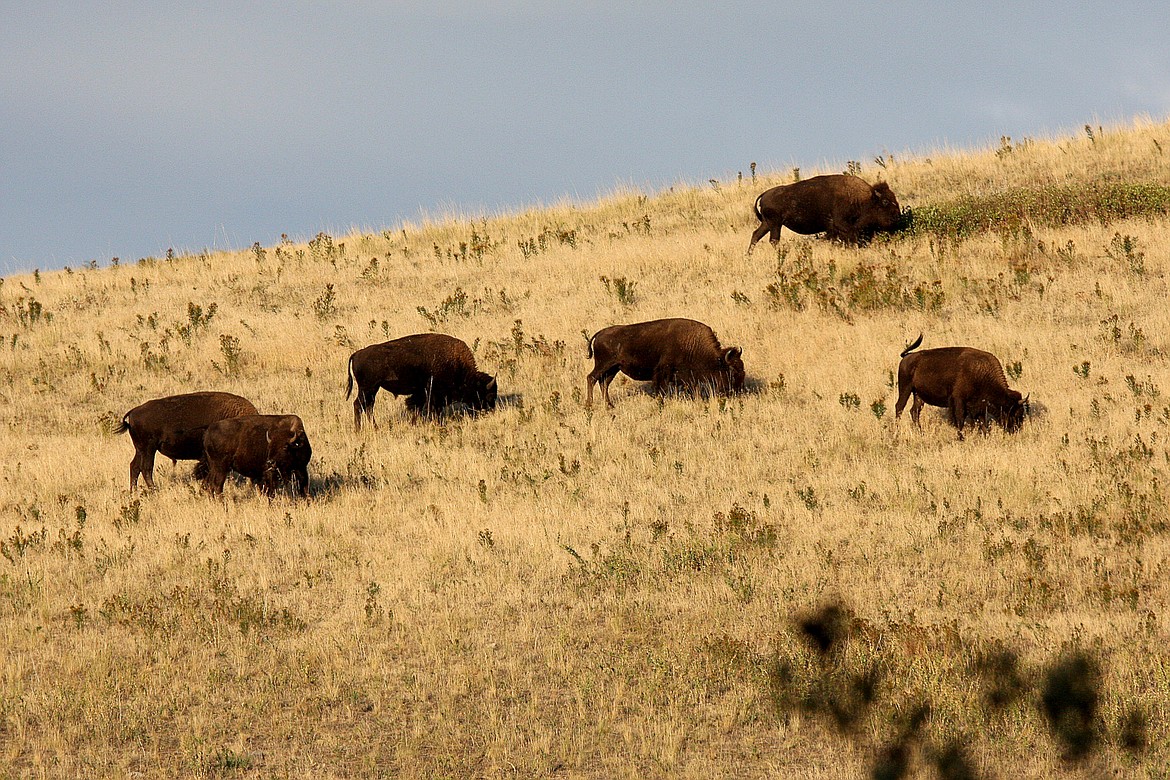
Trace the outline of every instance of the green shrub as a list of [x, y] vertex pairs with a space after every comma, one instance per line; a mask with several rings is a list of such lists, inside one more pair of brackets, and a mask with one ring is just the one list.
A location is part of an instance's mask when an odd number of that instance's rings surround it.
[[1029, 224], [1049, 227], [1094, 222], [1107, 224], [1121, 219], [1170, 214], [1170, 186], [1146, 182], [1116, 182], [1098, 181], [1080, 185], [1053, 185], [1037, 188], [1017, 188], [980, 196], [969, 195], [937, 204], [930, 204], [907, 210], [904, 221], [906, 229], [912, 234], [925, 234], [961, 238], [990, 230], [1017, 230]]

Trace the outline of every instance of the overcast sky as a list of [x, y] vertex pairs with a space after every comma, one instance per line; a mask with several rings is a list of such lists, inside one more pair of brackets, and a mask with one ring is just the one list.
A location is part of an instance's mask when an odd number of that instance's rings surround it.
[[1170, 3], [867, 2], [538, 2], [534, 0], [314, 3], [0, 2], [0, 273], [155, 255], [276, 243], [279, 238], [386, 228], [427, 214], [499, 212], [569, 198], [588, 200], [626, 184], [645, 189], [733, 176], [755, 160], [766, 169], [814, 166], [893, 153], [991, 143], [1003, 135], [1040, 137], [1095, 124], [1170, 116]]

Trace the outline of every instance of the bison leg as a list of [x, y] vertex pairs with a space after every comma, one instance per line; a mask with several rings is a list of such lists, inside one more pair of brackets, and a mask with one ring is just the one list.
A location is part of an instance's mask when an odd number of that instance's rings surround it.
[[223, 489], [227, 476], [227, 468], [221, 464], [209, 462], [208, 473], [204, 483], [205, 488], [213, 497], [222, 495]]
[[602, 396], [608, 406], [612, 407], [613, 405], [609, 398], [608, 391], [609, 384], [620, 370], [620, 366], [613, 365], [605, 366], [597, 365], [594, 369], [587, 377], [587, 390], [586, 407], [592, 406], [593, 388], [594, 384], [600, 383]]
[[779, 229], [774, 232], [767, 221], [762, 221], [753, 233], [746, 253], [750, 255], [755, 245], [763, 236], [771, 231], [773, 234], [770, 242], [775, 243], [779, 237]]
[[[655, 368], [652, 377], [652, 387], [655, 394], [660, 396], [664, 396], [676, 388], [677, 380], [676, 372], [674, 366], [664, 365], [660, 365]], [[682, 384], [685, 388], [693, 392], [695, 388], [692, 383], [688, 383], [684, 381]]]
[[859, 246], [860, 242], [858, 231], [852, 227], [846, 227], [836, 231], [832, 238], [840, 241], [845, 244]]
[[899, 386], [899, 394], [895, 408], [895, 420], [899, 419], [912, 392], [909, 384]]
[[662, 367], [656, 367], [651, 378], [651, 390], [653, 394], [660, 397], [664, 395], [669, 382], [669, 376], [663, 372]]
[[292, 476], [294, 487], [294, 491], [299, 493], [305, 499], [309, 499], [309, 479], [306, 467], [298, 469], [294, 469]]
[[136, 463], [138, 471], [142, 476], [148, 489], [152, 490], [156, 489], [153, 477], [153, 470], [156, 451], [150, 447], [137, 451], [135, 459], [131, 465], [131, 489], [133, 490], [136, 483], [137, 475], [135, 472]]
[[916, 427], [921, 428], [920, 419], [921, 411], [924, 405], [924, 402], [921, 397], [914, 393], [914, 399], [910, 412], [912, 421]]
[[408, 395], [405, 403], [407, 410], [419, 416], [429, 418], [436, 416], [438, 411], [442, 408], [445, 402], [443, 393], [436, 391], [433, 377], [431, 377], [424, 388]]
[[620, 366], [614, 366], [602, 375], [599, 382], [602, 396], [608, 408], [613, 408], [614, 405], [611, 400], [609, 393], [609, 386], [620, 371]]
[[375, 431], [378, 428], [373, 409], [378, 388], [376, 387], [368, 390], [364, 389], [359, 386], [358, 392], [354, 402], [354, 414], [355, 432], [360, 432], [361, 428], [361, 416], [364, 411]]
[[135, 455], [133, 457], [130, 466], [130, 491], [133, 492], [136, 490], [137, 482], [141, 472], [141, 467], [140, 463], [142, 454], [140, 450], [136, 449]]
[[424, 398], [424, 414], [428, 417], [432, 416], [442, 405], [440, 397], [435, 388], [435, 379], [432, 375], [427, 383]]
[[993, 417], [992, 416], [989, 408], [984, 408], [983, 413], [976, 418], [976, 426], [979, 432], [984, 435], [990, 435]]
[[587, 379], [586, 408], [592, 407], [593, 391], [594, 385], [599, 381], [601, 374], [596, 369], [587, 375]]
[[958, 436], [960, 440], [964, 440], [964, 435], [963, 431], [966, 413], [965, 405], [961, 397], [957, 396], [952, 396], [951, 403], [951, 409], [952, 417], [958, 429]]
[[431, 417], [434, 406], [434, 399], [430, 393], [423, 391], [408, 396], [405, 403], [407, 410], [421, 417]]

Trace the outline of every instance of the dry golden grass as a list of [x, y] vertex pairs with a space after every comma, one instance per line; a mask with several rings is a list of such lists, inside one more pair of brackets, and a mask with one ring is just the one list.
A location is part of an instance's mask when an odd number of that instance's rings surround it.
[[[1170, 762], [1165, 730], [1170, 689], [1167, 478], [1170, 395], [1167, 217], [987, 233], [961, 241], [905, 236], [854, 249], [786, 233], [778, 253], [763, 244], [745, 257], [756, 193], [791, 176], [783, 174], [486, 219], [453, 219], [376, 234], [4, 279], [0, 297], [0, 775], [61, 777], [245, 775], [303, 777], [860, 777], [873, 773], [921, 704], [931, 713], [907, 744], [911, 776], [937, 777], [947, 755], [978, 777], [1161, 776]], [[313, 443], [313, 501], [265, 500], [241, 482], [212, 502], [190, 478], [190, 465], [159, 460], [157, 493], [127, 493], [131, 443], [106, 425], [145, 399], [201, 388], [240, 392], [265, 411], [301, 414]], [[862, 176], [887, 179], [906, 207], [1006, 189], [1098, 180], [1170, 182], [1170, 125], [1145, 121], [1079, 136], [863, 164]], [[615, 410], [584, 410], [585, 332], [660, 316], [694, 316], [743, 349], [752, 391], [735, 399], [655, 398], [624, 378], [613, 383]], [[378, 396], [379, 429], [355, 434], [344, 390], [346, 357], [358, 346], [433, 328], [473, 343], [482, 368], [498, 376], [504, 402], [494, 414], [433, 424], [410, 421], [395, 398]], [[995, 352], [1044, 411], [1013, 438], [997, 431], [960, 442], [939, 413], [894, 425], [891, 376], [903, 345], [922, 331], [926, 347], [968, 343]], [[1081, 761], [1067, 760], [1039, 710], [1046, 673], [1075, 651], [1100, 664], [1097, 747]], [[793, 621], [835, 601], [853, 610], [851, 639], [821, 658]], [[997, 650], [1019, 660], [1020, 696], [996, 710], [985, 703], [990, 677], [977, 667]], [[844, 728], [824, 711], [847, 693], [872, 669], [875, 701]], [[837, 273], [820, 294], [794, 283], [795, 308], [777, 283], [803, 268], [824, 276]], [[1145, 751], [1123, 746], [1126, 720], [1145, 724]], [[849, 303], [841, 278], [853, 272], [871, 303]], [[918, 307], [889, 294], [893, 288], [930, 293]]]

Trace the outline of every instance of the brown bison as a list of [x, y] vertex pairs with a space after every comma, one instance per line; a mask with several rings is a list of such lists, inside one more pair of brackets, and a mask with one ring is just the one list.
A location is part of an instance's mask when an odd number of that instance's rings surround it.
[[613, 407], [608, 391], [610, 384], [620, 370], [637, 381], [652, 381], [655, 392], [662, 392], [672, 386], [680, 386], [692, 392], [705, 386], [724, 394], [742, 391], [745, 378], [741, 347], [723, 348], [710, 326], [690, 319], [672, 318], [626, 325], [611, 326], [598, 331], [588, 342], [588, 357], [595, 359], [595, 367], [587, 376], [587, 406], [592, 404], [593, 386], [598, 383], [607, 406]]
[[268, 496], [273, 496], [280, 484], [287, 484], [302, 496], [308, 498], [309, 479], [307, 469], [312, 450], [301, 419], [295, 415], [247, 415], [220, 420], [208, 426], [203, 441], [207, 462], [205, 486], [212, 495], [220, 495], [229, 472], [234, 471], [248, 478]]
[[993, 419], [1009, 433], [1018, 431], [1028, 413], [1028, 398], [1009, 388], [1001, 363], [993, 354], [970, 347], [948, 347], [932, 349], [911, 354], [922, 342], [921, 335], [902, 352], [898, 372], [899, 395], [895, 409], [895, 420], [900, 416], [910, 396], [914, 396], [911, 417], [916, 426], [920, 426], [920, 412], [924, 403], [949, 409], [961, 440], [965, 421], [971, 416], [986, 433]]
[[454, 403], [462, 403], [477, 411], [493, 410], [497, 401], [497, 384], [494, 377], [477, 369], [475, 359], [470, 349], [463, 341], [448, 335], [428, 333], [412, 335], [365, 347], [352, 354], [348, 363], [347, 400], [357, 383], [357, 393], [354, 403], [355, 430], [360, 431], [362, 412], [366, 414], [376, 429], [377, 425], [373, 412], [375, 397], [379, 389], [384, 389], [398, 396], [405, 395], [407, 408], [418, 413], [433, 414]]
[[772, 244], [779, 242], [782, 226], [801, 234], [825, 233], [828, 238], [854, 244], [865, 243], [875, 232], [896, 230], [901, 223], [902, 215], [897, 199], [887, 184], [883, 181], [873, 186], [853, 175], [835, 174], [817, 176], [791, 184], [774, 187], [762, 193], [755, 201], [754, 210], [760, 224], [752, 235], [748, 250], [749, 255], [754, 245], [769, 232]]
[[154, 488], [153, 472], [155, 453], [159, 452], [173, 460], [197, 460], [196, 478], [204, 477], [206, 469], [203, 446], [204, 433], [210, 424], [219, 420], [236, 416], [257, 414], [256, 408], [246, 398], [226, 392], [198, 392], [160, 398], [146, 402], [129, 411], [115, 429], [116, 433], [129, 432], [136, 451], [130, 465], [130, 489], [134, 492], [140, 473], [150, 489]]

